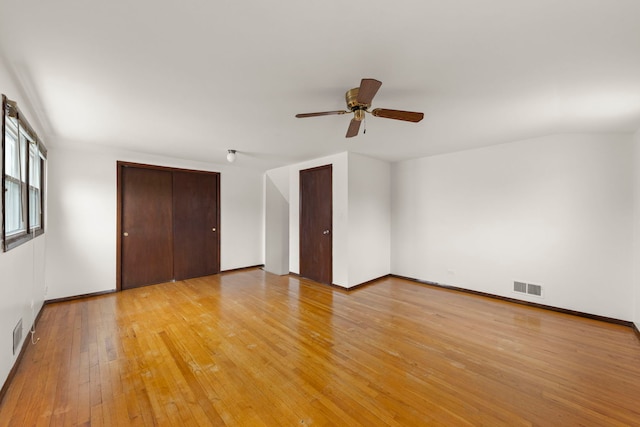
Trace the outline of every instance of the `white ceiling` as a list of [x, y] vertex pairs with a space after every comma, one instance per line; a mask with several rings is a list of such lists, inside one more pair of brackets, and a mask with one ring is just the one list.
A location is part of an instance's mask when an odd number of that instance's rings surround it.
[[[507, 142], [560, 132], [634, 132], [640, 128], [640, 0], [371, 0], [274, 1], [240, 0], [0, 0], [0, 50], [7, 65], [31, 103], [48, 145], [98, 144], [187, 159], [222, 162], [229, 147], [240, 151], [236, 165], [264, 169], [349, 150], [392, 161]], [[416, 124], [367, 116], [366, 134], [348, 140], [344, 137], [350, 119], [348, 115], [295, 119], [295, 113], [345, 109], [344, 91], [357, 86], [364, 76], [383, 81], [372, 106], [425, 112], [425, 120]]]

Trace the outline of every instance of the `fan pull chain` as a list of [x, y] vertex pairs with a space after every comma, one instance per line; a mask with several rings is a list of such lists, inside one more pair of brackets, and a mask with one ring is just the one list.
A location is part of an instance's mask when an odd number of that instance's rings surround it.
[[363, 129], [363, 135], [366, 134], [366, 116], [365, 114], [363, 121], [364, 128]]

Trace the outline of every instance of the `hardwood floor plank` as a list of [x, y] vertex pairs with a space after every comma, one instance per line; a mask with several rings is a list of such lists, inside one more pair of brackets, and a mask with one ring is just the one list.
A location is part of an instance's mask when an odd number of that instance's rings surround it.
[[257, 268], [49, 305], [45, 306], [38, 326], [39, 344], [29, 346], [0, 406], [0, 427], [17, 425], [142, 426], [183, 425], [216, 426], [330, 425], [335, 426], [480, 425], [500, 426], [563, 425], [640, 425], [640, 342], [631, 328], [418, 284], [398, 278], [387, 278], [350, 292], [291, 276], [274, 276]]
[[[77, 406], [73, 411], [69, 413], [69, 418], [65, 417], [65, 424], [70, 425], [78, 424], [79, 425], [90, 423], [91, 415], [90, 388], [90, 383], [88, 382], [81, 382], [78, 386], [78, 392]], [[74, 414], [76, 418], [72, 418]]]
[[110, 425], [109, 423], [105, 423], [103, 416], [103, 409], [102, 404], [97, 404], [91, 407], [91, 418], [89, 424], [91, 427], [97, 426], [97, 427]]

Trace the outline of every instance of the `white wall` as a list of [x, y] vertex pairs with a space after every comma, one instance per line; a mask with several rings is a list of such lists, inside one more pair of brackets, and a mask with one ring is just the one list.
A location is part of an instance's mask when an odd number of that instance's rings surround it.
[[633, 255], [634, 277], [633, 283], [634, 293], [634, 315], [633, 320], [638, 330], [640, 330], [640, 130], [634, 134], [634, 153], [633, 157], [634, 167], [634, 248]]
[[[632, 138], [624, 135], [556, 135], [480, 149], [401, 162], [392, 166], [392, 273], [513, 298], [519, 298], [543, 304], [626, 320], [633, 319], [632, 255], [633, 239], [633, 185]], [[512, 292], [514, 280], [543, 285], [544, 299], [523, 295]]]
[[292, 272], [299, 273], [299, 174], [300, 170], [331, 164], [333, 173], [332, 183], [333, 197], [333, 232], [332, 236], [333, 254], [333, 283], [342, 287], [349, 288], [390, 273], [390, 167], [389, 163], [358, 154], [345, 152], [339, 154], [289, 166], [289, 267]]
[[[21, 318], [23, 325], [23, 341], [30, 339], [29, 331], [44, 301], [44, 250], [48, 232], [26, 243], [7, 252], [0, 251], [0, 388], [3, 385], [18, 356], [13, 354], [13, 329]], [[18, 105], [38, 134], [42, 137], [42, 132], [19, 87], [13, 80], [0, 55], [0, 92], [4, 94], [10, 99], [17, 101]], [[45, 229], [48, 221], [45, 217]]]
[[390, 191], [390, 163], [354, 153], [349, 153], [348, 172], [348, 200], [349, 232], [348, 237], [349, 257], [348, 286], [352, 287], [377, 278], [388, 275], [390, 271], [390, 226], [391, 222]]
[[289, 188], [289, 167], [282, 167], [265, 172], [265, 270], [275, 274], [284, 275], [289, 273], [289, 211], [290, 207], [289, 202], [290, 193]]
[[49, 151], [49, 227], [47, 243], [46, 280], [47, 300], [116, 289], [116, 164], [117, 160], [182, 168], [215, 171], [221, 172], [221, 269], [225, 270], [263, 264], [263, 230], [262, 173], [249, 170], [236, 166], [214, 165], [117, 150], [66, 146], [53, 149]]

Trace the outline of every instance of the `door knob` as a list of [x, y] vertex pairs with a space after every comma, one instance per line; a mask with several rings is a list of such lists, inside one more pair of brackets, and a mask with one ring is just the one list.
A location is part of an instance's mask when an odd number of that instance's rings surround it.
[[123, 235], [124, 237], [128, 237], [129, 236], [128, 232], [124, 232]]
[[323, 233], [325, 235], [327, 235], [331, 232], [328, 230], [324, 230]]
[[216, 230], [216, 228], [212, 228], [212, 231], [215, 232]]

